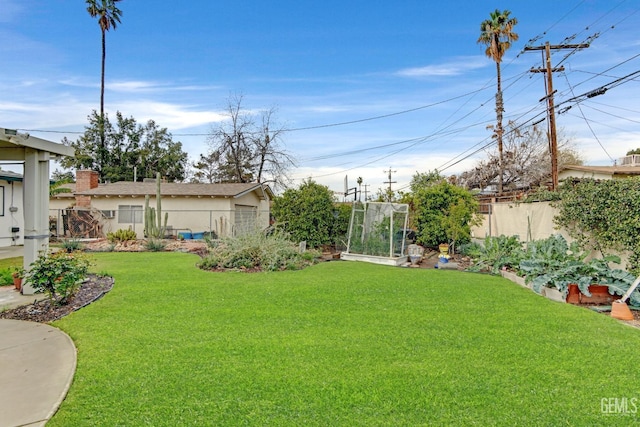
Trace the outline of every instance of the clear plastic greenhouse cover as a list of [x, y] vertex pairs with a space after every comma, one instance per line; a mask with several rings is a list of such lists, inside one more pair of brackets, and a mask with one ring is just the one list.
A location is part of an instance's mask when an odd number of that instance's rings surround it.
[[372, 202], [354, 202], [349, 229], [348, 243], [346, 252], [350, 254], [358, 254], [391, 258], [405, 256], [405, 245], [409, 208], [408, 204]]

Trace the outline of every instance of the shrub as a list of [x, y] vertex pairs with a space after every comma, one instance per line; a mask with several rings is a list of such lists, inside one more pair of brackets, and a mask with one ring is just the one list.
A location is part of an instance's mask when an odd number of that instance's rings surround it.
[[155, 252], [159, 252], [164, 250], [166, 246], [165, 242], [159, 239], [151, 238], [145, 242], [145, 248], [150, 251]]
[[578, 241], [584, 249], [592, 249], [599, 250], [604, 256], [606, 251], [630, 251], [629, 261], [630, 271], [640, 275], [640, 246], [638, 239], [640, 232], [640, 222], [637, 214], [640, 210], [640, 178], [635, 178], [616, 179], [597, 181], [593, 179], [583, 179], [575, 183], [571, 182], [565, 183], [561, 188], [561, 200], [558, 204], [558, 214], [554, 219], [557, 225], [566, 229], [572, 237]]
[[130, 229], [120, 229], [115, 232], [111, 232], [107, 233], [107, 238], [111, 243], [117, 242], [121, 242], [131, 240], [137, 240], [137, 235], [135, 231]]
[[13, 285], [13, 274], [10, 268], [4, 268], [0, 270], [0, 286], [6, 286]]
[[80, 241], [75, 239], [69, 239], [61, 241], [61, 246], [65, 251], [69, 253], [82, 249], [82, 245]]
[[29, 270], [25, 273], [24, 278], [32, 287], [38, 291], [46, 292], [51, 300], [56, 303], [62, 305], [67, 304], [82, 282], [86, 277], [90, 263], [89, 259], [84, 255], [78, 252], [70, 253], [60, 251], [54, 253], [46, 254], [42, 254], [30, 265]]
[[299, 253], [298, 246], [289, 240], [287, 234], [275, 230], [272, 234], [257, 233], [249, 234], [233, 238], [226, 238], [216, 241], [215, 246], [211, 246], [209, 255], [198, 264], [201, 269], [260, 269], [266, 271], [275, 271], [289, 269], [301, 269], [313, 262], [315, 258], [315, 252]]
[[488, 271], [494, 274], [498, 274], [503, 267], [517, 269], [524, 255], [522, 244], [517, 236], [506, 236], [502, 235], [495, 237], [488, 237], [484, 239], [483, 245], [476, 244], [465, 246], [464, 249], [472, 259], [474, 263], [468, 270], [477, 272], [482, 271]]

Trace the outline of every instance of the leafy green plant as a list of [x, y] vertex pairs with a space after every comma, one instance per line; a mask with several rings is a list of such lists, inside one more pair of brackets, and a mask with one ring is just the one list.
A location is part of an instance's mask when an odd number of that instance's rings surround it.
[[348, 239], [348, 232], [352, 209], [352, 204], [341, 203], [334, 206], [334, 216], [335, 220], [332, 228], [330, 237], [331, 239], [331, 243], [337, 247], [346, 248]]
[[513, 269], [517, 269], [524, 255], [522, 244], [517, 236], [501, 236], [485, 238], [482, 245], [470, 246], [464, 250], [470, 251], [469, 255], [471, 256], [473, 263], [467, 270], [477, 272], [486, 271], [497, 275], [503, 267]]
[[0, 269], [0, 286], [6, 286], [13, 285], [13, 273], [11, 269], [9, 268], [4, 268]]
[[135, 231], [130, 229], [120, 229], [115, 232], [111, 232], [107, 233], [107, 238], [111, 243], [120, 242], [131, 240], [137, 240], [137, 235]]
[[519, 272], [523, 273], [528, 284], [537, 277], [548, 273], [566, 268], [575, 268], [583, 264], [586, 254], [581, 251], [579, 245], [575, 242], [569, 244], [562, 235], [557, 234], [545, 239], [529, 242], [526, 251], [519, 265]]
[[[531, 281], [532, 289], [540, 294], [543, 287], [551, 287], [560, 291], [565, 298], [570, 284], [577, 284], [581, 292], [587, 296], [591, 296], [589, 286], [596, 284], [609, 286], [609, 294], [622, 295], [627, 292], [636, 277], [632, 273], [619, 269], [611, 269], [607, 263], [612, 262], [620, 263], [619, 257], [613, 256], [609, 256], [604, 258], [598, 258], [585, 262], [578, 260], [570, 260], [560, 267], [555, 269], [549, 270], [543, 274], [534, 277]], [[636, 291], [630, 295], [631, 303], [640, 304], [640, 292]]]
[[31, 264], [28, 270], [24, 275], [24, 279], [37, 291], [41, 291], [46, 292], [51, 300], [57, 304], [67, 304], [86, 276], [90, 265], [89, 259], [83, 254], [78, 252], [70, 253], [62, 251], [51, 253], [43, 253]]
[[630, 271], [640, 275], [640, 245], [638, 237], [640, 233], [640, 224], [635, 213], [640, 212], [640, 177], [629, 178], [598, 181], [591, 179], [583, 179], [575, 183], [571, 182], [564, 184], [561, 188], [561, 201], [557, 203], [558, 213], [554, 219], [557, 225], [567, 230], [571, 236], [578, 241], [583, 248], [597, 250], [604, 254], [606, 250], [628, 251], [632, 254], [629, 258]]

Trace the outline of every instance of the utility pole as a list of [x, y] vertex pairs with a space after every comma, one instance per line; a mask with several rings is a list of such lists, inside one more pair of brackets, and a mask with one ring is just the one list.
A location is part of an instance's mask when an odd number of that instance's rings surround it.
[[388, 197], [388, 202], [391, 202], [392, 190], [391, 184], [396, 183], [398, 183], [396, 181], [392, 181], [392, 173], [398, 172], [394, 170], [391, 170], [391, 166], [388, 171], [383, 171], [388, 174], [388, 181], [383, 182], [384, 184], [388, 184], [388, 192], [387, 199]]
[[368, 184], [364, 184], [364, 195], [365, 203], [368, 199], [368, 190], [367, 190], [370, 185]]
[[566, 49], [580, 49], [589, 47], [588, 43], [583, 44], [551, 45], [547, 41], [544, 46], [525, 47], [524, 51], [540, 51], [544, 50], [545, 56], [543, 60], [545, 67], [537, 68], [532, 68], [529, 72], [538, 73], [546, 73], [547, 80], [546, 83], [546, 96], [548, 107], [547, 111], [549, 122], [549, 129], [548, 133], [550, 149], [551, 161], [552, 192], [558, 189], [558, 164], [557, 141], [557, 137], [555, 117], [554, 96], [552, 73], [566, 70], [563, 66], [554, 68], [551, 65], [551, 49], [555, 50]]

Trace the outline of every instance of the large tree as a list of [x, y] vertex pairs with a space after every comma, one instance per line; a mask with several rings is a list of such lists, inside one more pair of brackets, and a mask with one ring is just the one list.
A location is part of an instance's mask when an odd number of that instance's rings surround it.
[[105, 151], [104, 163], [100, 169], [100, 176], [102, 181], [132, 181], [135, 173], [137, 181], [147, 178], [154, 178], [157, 171], [168, 181], [182, 181], [186, 178], [188, 162], [188, 154], [182, 150], [182, 142], [175, 142], [166, 128], [160, 128], [152, 119], [143, 125], [138, 124], [133, 117], [124, 117], [120, 112], [116, 113], [116, 122], [113, 126], [106, 114], [103, 120], [97, 112], [93, 111], [89, 118], [89, 124], [85, 128], [85, 133], [75, 141], [70, 141], [64, 137], [62, 143], [75, 148], [75, 156], [62, 159], [61, 166], [65, 168], [86, 169], [97, 170], [99, 165], [97, 161], [98, 143], [102, 136], [100, 131], [104, 131]]
[[[477, 42], [487, 46], [485, 52], [486, 56], [494, 60], [496, 64], [497, 80], [496, 105], [496, 117], [497, 121], [496, 125], [495, 134], [498, 144], [500, 169], [504, 160], [502, 154], [503, 150], [503, 132], [502, 121], [504, 109], [501, 81], [501, 69], [500, 64], [505, 53], [511, 46], [511, 43], [518, 40], [518, 35], [512, 31], [517, 22], [517, 18], [510, 18], [510, 11], [506, 10], [501, 12], [497, 9], [490, 13], [490, 19], [484, 20], [481, 24], [481, 32]], [[502, 169], [501, 169], [498, 185], [498, 192], [502, 194], [503, 186]]]
[[[112, 28], [115, 30], [120, 21], [122, 13], [116, 4], [122, 0], [86, 0], [87, 10], [91, 17], [97, 19], [101, 32], [101, 81], [100, 104], [100, 118], [104, 122], [104, 103], [105, 81], [106, 45], [106, 32]], [[99, 128], [100, 134], [100, 145], [98, 153], [98, 170], [100, 170], [103, 162], [106, 155], [104, 123], [101, 123]]]
[[[457, 178], [458, 184], [470, 189], [483, 190], [498, 184], [500, 175], [503, 179], [503, 189], [509, 191], [533, 189], [545, 185], [550, 178], [551, 174], [550, 166], [551, 162], [547, 134], [540, 127], [532, 126], [523, 130], [514, 122], [509, 121], [504, 135], [503, 156], [502, 163], [500, 159], [500, 154], [494, 150], [488, 151], [486, 159], [481, 160], [471, 169], [460, 174]], [[580, 155], [574, 148], [570, 139], [560, 132], [558, 158], [559, 166], [570, 164], [582, 164], [582, 159]]]
[[199, 161], [194, 164], [196, 171], [195, 176], [203, 180], [212, 180], [220, 182], [255, 182], [270, 183], [277, 187], [285, 187], [288, 180], [287, 175], [287, 169], [295, 164], [294, 158], [283, 148], [282, 139], [285, 129], [275, 123], [275, 108], [264, 111], [258, 116], [242, 108], [243, 97], [239, 95], [229, 97], [226, 114], [228, 119], [214, 128], [208, 138], [209, 150], [206, 154], [201, 154]]

